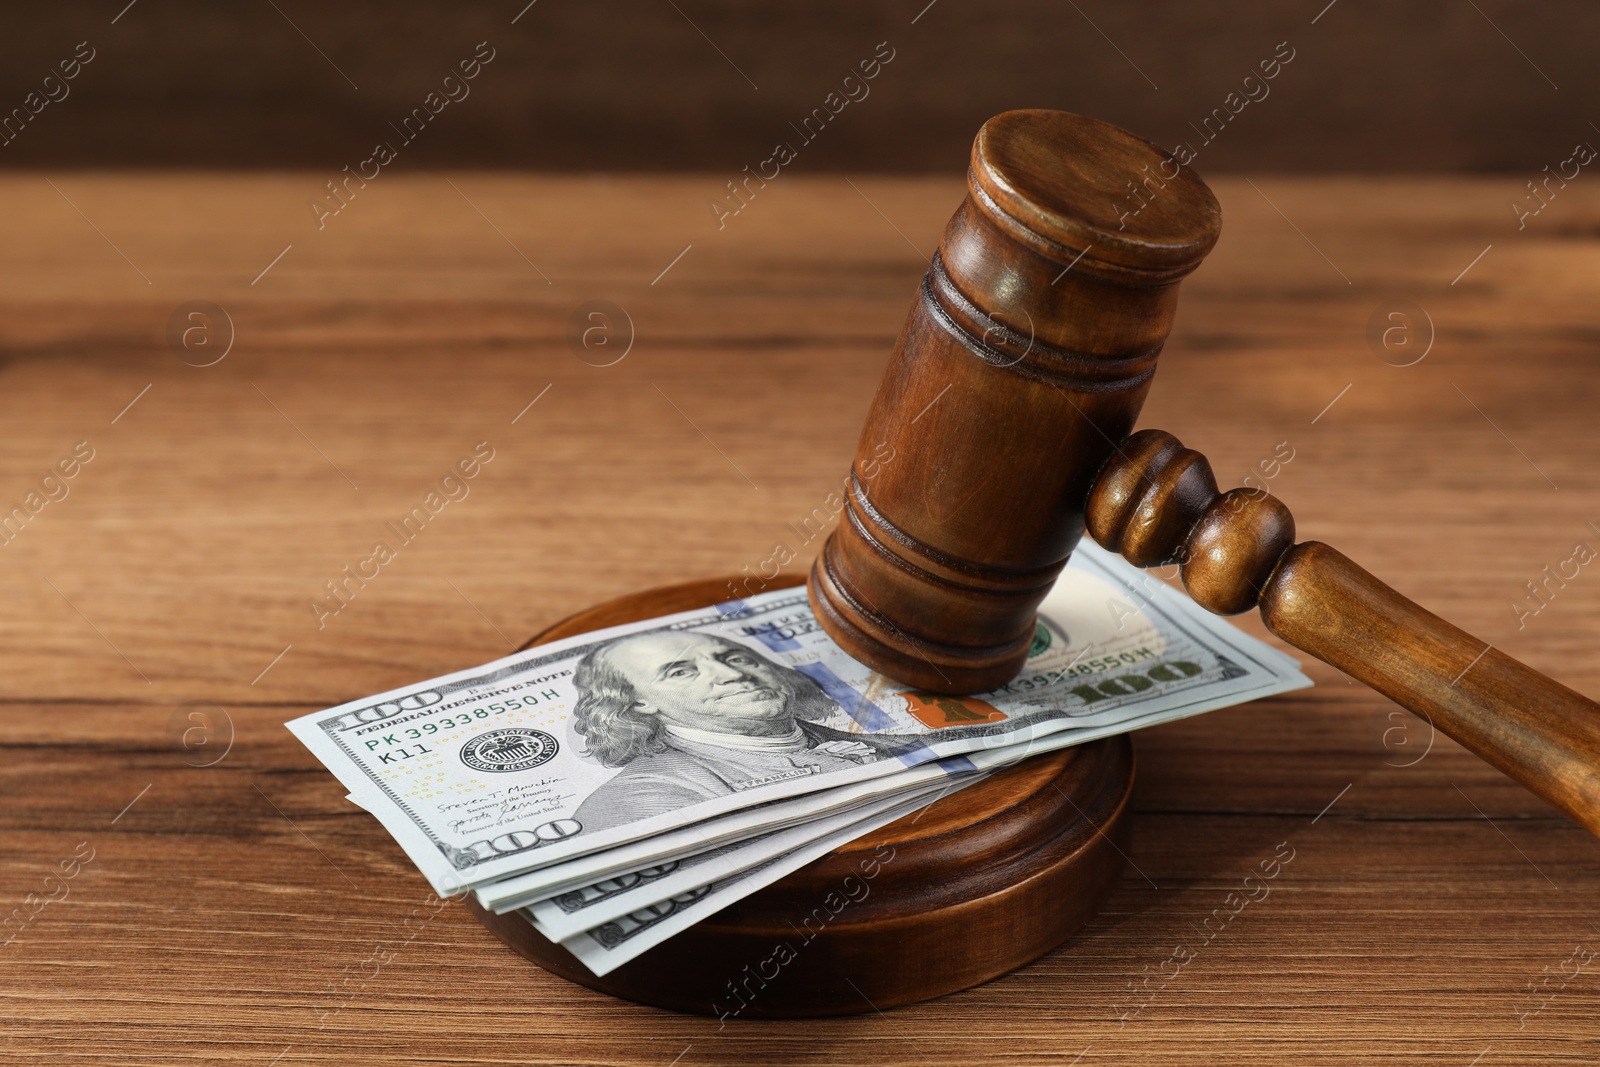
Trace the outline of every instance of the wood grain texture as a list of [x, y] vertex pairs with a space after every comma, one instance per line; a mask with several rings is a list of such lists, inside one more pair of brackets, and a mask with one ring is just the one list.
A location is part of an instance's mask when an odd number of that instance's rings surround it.
[[[1308, 661], [1317, 688], [1143, 732], [1127, 875], [1098, 918], [1071, 943], [1011, 977], [926, 1005], [824, 1022], [716, 1021], [636, 1007], [537, 974], [453, 904], [433, 915], [415, 869], [280, 725], [292, 715], [485, 660], [563, 616], [614, 595], [690, 577], [761, 570], [784, 540], [801, 575], [821, 543], [789, 530], [840, 485], [869, 401], [936, 239], [964, 193], [960, 180], [777, 183], [722, 233], [704, 217], [707, 179], [529, 179], [461, 173], [450, 177], [528, 260], [440, 179], [386, 175], [320, 233], [303, 216], [320, 175], [50, 176], [105, 237], [39, 178], [0, 179], [0, 421], [0, 502], [18, 501], [77, 440], [92, 441], [96, 458], [0, 552], [5, 699], [0, 776], [0, 892], [8, 915], [87, 841], [94, 859], [0, 951], [0, 1063], [300, 1064], [350, 1063], [865, 1064], [1105, 1063], [1424, 1064], [1592, 1063], [1600, 1036], [1600, 974], [1559, 983], [1575, 945], [1599, 948], [1600, 843], [1512, 782], [1363, 687]], [[1298, 536], [1336, 544], [1411, 598], [1582, 693], [1600, 694], [1600, 578], [1586, 568], [1521, 627], [1509, 604], [1600, 522], [1592, 292], [1600, 273], [1600, 190], [1576, 181], [1519, 234], [1501, 181], [1311, 181], [1211, 179], [1226, 218], [1219, 246], [1191, 278], [1143, 416], [1208, 455], [1224, 483], [1239, 483], [1287, 440], [1295, 457], [1265, 484], [1294, 507]], [[307, 602], [484, 438], [497, 458], [321, 631]], [[226, 306], [239, 334], [229, 357], [205, 370], [178, 362], [163, 336], [174, 307], [200, 297]], [[576, 359], [565, 341], [569, 312], [592, 297], [625, 306], [639, 333], [628, 358], [603, 370]], [[1367, 347], [1367, 319], [1391, 298], [1416, 300], [1438, 328], [1431, 352], [1413, 367], [1389, 367]], [[168, 735], [174, 709], [226, 710], [233, 746], [214, 767], [191, 767]], [[1209, 942], [1200, 925], [1286, 840], [1295, 858]], [[1161, 987], [1179, 945], [1195, 955]]]

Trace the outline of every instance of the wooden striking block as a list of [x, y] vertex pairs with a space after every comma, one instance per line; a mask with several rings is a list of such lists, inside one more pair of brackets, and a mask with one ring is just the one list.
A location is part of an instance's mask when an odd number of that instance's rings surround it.
[[[1032, 758], [851, 843], [691, 927], [602, 977], [596, 977], [562, 947], [545, 939], [519, 914], [494, 915], [471, 903], [474, 914], [508, 946], [551, 972], [615, 996], [677, 1010], [731, 1017], [831, 1015], [865, 1012], [939, 996], [987, 981], [1030, 962], [1061, 943], [1088, 921], [1117, 881], [1128, 847], [1128, 801], [1133, 779], [1132, 745], [1124, 735]], [[659, 588], [598, 605], [539, 634], [530, 645], [608, 626], [710, 605], [726, 598], [726, 579]], [[965, 714], [983, 714], [975, 701], [955, 701]], [[798, 585], [789, 578], [773, 587]]]

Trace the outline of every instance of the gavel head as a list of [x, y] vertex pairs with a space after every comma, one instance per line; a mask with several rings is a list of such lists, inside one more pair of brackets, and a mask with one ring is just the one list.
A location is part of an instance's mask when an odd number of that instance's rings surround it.
[[903, 682], [940, 693], [977, 693], [1004, 684], [1020, 670], [1035, 634], [1035, 613], [1083, 532], [1085, 501], [1091, 481], [1136, 421], [1175, 312], [1178, 283], [1213, 247], [1220, 228], [1220, 208], [1207, 186], [1175, 157], [1115, 126], [1063, 112], [1022, 109], [985, 122], [972, 147], [967, 196], [948, 225], [891, 356], [856, 450], [844, 515], [810, 572], [807, 591], [826, 632], [856, 659]]

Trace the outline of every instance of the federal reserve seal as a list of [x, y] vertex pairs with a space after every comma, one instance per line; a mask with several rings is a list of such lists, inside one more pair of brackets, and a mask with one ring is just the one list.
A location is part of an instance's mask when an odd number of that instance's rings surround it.
[[1050, 648], [1054, 636], [1051, 629], [1042, 618], [1037, 618], [1035, 633], [1026, 658], [1031, 659], [1040, 655]]
[[486, 732], [471, 739], [461, 748], [460, 757], [465, 765], [476, 770], [491, 772], [509, 772], [529, 769], [546, 763], [556, 755], [559, 745], [555, 738], [541, 731], [524, 728], [512, 728]]

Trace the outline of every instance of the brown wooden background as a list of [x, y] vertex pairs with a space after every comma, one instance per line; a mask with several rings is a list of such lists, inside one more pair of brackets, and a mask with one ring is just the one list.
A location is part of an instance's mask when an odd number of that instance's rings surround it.
[[1296, 50], [1296, 60], [1213, 146], [1201, 168], [1323, 172], [1501, 170], [1537, 172], [1589, 136], [1600, 71], [1592, 56], [1600, 12], [1583, 0], [1519, 4], [1501, 0], [1148, 0], [936, 0], [860, 3], [838, 0], [554, 0], [457, 3], [259, 1], [223, 5], [191, 0], [41, 4], [0, 4], [0, 112], [9, 112], [81, 40], [100, 53], [61, 101], [0, 152], [0, 166], [339, 167], [357, 163], [477, 42], [488, 39], [499, 54], [466, 101], [449, 107], [407, 153], [406, 167], [459, 165], [575, 170], [736, 170], [757, 163], [881, 40], [897, 52], [866, 100], [849, 106], [797, 164], [804, 171], [913, 171], [958, 168], [977, 124], [1000, 109], [1045, 106], [1096, 115], [1167, 145], [1182, 137], [1283, 40]]
[[[0, 954], [0, 1063], [149, 1064], [787, 1064], [1250, 1063], [1593, 1064], [1600, 1036], [1600, 972], [1558, 983], [1575, 947], [1599, 951], [1600, 843], [1387, 703], [1313, 662], [1316, 688], [1141, 733], [1132, 868], [1102, 915], [1075, 941], [1012, 977], [928, 1005], [835, 1021], [717, 1023], [619, 1003], [537, 972], [452, 905], [416, 930], [427, 889], [405, 857], [281, 725], [296, 714], [485, 660], [569, 612], [633, 589], [756, 565], [844, 473], [864, 411], [937, 235], [963, 192], [958, 175], [914, 180], [796, 176], [718, 233], [703, 211], [707, 179], [403, 175], [377, 183], [319, 234], [303, 213], [314, 171], [272, 176], [13, 176], [0, 180], [0, 502], [18, 499], [74, 441], [91, 441], [97, 457], [0, 555], [0, 915], [20, 907], [83, 842], [95, 858]], [[1232, 484], [1287, 440], [1297, 456], [1271, 485], [1295, 510], [1302, 535], [1329, 540], [1421, 602], [1577, 689], [1600, 694], [1600, 575], [1588, 567], [1519, 632], [1510, 602], [1579, 539], [1600, 547], [1592, 292], [1600, 271], [1600, 188], [1575, 183], [1520, 235], [1504, 211], [1508, 180], [1251, 180], [1216, 181], [1226, 220], [1217, 252], [1191, 280], [1143, 422], [1178, 432]], [[320, 632], [307, 602], [478, 440], [498, 451], [471, 489]], [[1124, 1026], [1139, 984], [1284, 840], [1297, 851], [1263, 902], [1251, 905]], [[624, 306], [638, 334], [627, 359], [603, 370], [576, 359], [564, 337], [572, 307], [599, 297]], [[203, 370], [180, 362], [164, 336], [173, 308], [201, 297], [227, 308], [238, 336], [225, 360]], [[1380, 362], [1364, 336], [1370, 315], [1394, 297], [1422, 304], [1438, 330], [1428, 357], [1406, 369]], [[207, 709], [231, 750], [211, 768], [191, 767], [169, 731], [173, 717]]]
[[[1510, 604], [1581, 540], [1600, 549], [1594, 294], [1600, 275], [1600, 182], [1584, 172], [1519, 232], [1507, 204], [1594, 131], [1593, 5], [1452, 0], [1178, 3], [758, 3], [308, 4], [107, 3], [0, 7], [0, 115], [86, 39], [98, 56], [0, 155], [0, 505], [16, 503], [80, 440], [96, 457], [0, 554], [0, 917], [14, 915], [83, 844], [95, 858], [0, 951], [0, 1063], [256, 1064], [1245, 1063], [1593, 1064], [1600, 1055], [1600, 970], [1569, 977], [1574, 952], [1600, 951], [1600, 843], [1367, 690], [1310, 663], [1318, 688], [1141, 733], [1132, 870], [1085, 934], [1015, 976], [929, 1005], [836, 1021], [717, 1023], [621, 1004], [541, 974], [500, 946], [457, 905], [427, 918], [424, 883], [380, 829], [281, 727], [288, 717], [494, 657], [560, 617], [621, 592], [757, 565], [842, 476], [885, 356], [960, 187], [967, 144], [981, 119], [1008, 106], [1068, 107], [1173, 142], [1284, 39], [1297, 58], [1200, 159], [1225, 208], [1223, 242], [1187, 290], [1144, 422], [1177, 432], [1233, 484], [1287, 440], [1297, 456], [1273, 483], [1308, 536], [1330, 541], [1424, 604], [1579, 690], [1600, 695], [1600, 574], [1588, 567], [1520, 630]], [[497, 457], [400, 558], [320, 631], [308, 601], [480, 439]], [[319, 231], [305, 204], [485, 38], [497, 59], [401, 158]], [[705, 205], [884, 39], [897, 57], [781, 179], [719, 231]], [[1281, 840], [1297, 852], [1271, 889], [1150, 1000], [1135, 991]], [[573, 308], [602, 298], [626, 310], [635, 345], [615, 367], [587, 366], [566, 340]], [[1415, 367], [1390, 367], [1368, 341], [1369, 321], [1396, 299], [1424, 309], [1435, 343]], [[234, 347], [210, 368], [168, 338], [172, 314], [197, 299], [222, 305]], [[186, 753], [173, 736], [204, 713], [213, 749]]]

